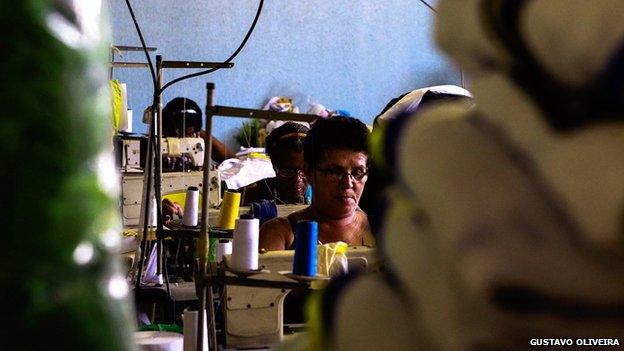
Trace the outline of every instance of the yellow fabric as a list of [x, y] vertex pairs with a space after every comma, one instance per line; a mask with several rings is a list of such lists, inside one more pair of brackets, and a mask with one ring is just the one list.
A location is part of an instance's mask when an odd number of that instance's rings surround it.
[[262, 153], [253, 152], [249, 154], [248, 157], [252, 159], [261, 159], [270, 160], [270, 159], [267, 155]]
[[341, 241], [336, 242], [320, 245], [317, 246], [317, 273], [321, 275], [330, 275], [333, 271], [342, 267], [333, 267], [334, 263], [340, 265], [340, 263], [335, 263], [337, 259], [346, 260], [345, 254], [349, 245]]
[[111, 113], [113, 131], [117, 132], [119, 130], [121, 117], [123, 106], [123, 101], [121, 83], [117, 80], [109, 80], [109, 84], [111, 92], [112, 102], [112, 115]]

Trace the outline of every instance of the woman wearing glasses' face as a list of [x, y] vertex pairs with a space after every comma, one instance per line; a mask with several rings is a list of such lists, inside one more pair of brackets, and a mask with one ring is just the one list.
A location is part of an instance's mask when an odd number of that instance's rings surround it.
[[304, 172], [304, 167], [303, 144], [309, 128], [306, 126], [292, 122], [288, 122], [273, 130], [266, 139], [266, 152], [270, 156], [276, 175], [277, 176], [269, 181], [272, 191], [272, 195], [277, 204], [303, 204], [305, 191], [307, 185], [307, 181]]
[[304, 203], [304, 195], [307, 184], [306, 177], [303, 170], [304, 169], [303, 150], [299, 149], [287, 149], [276, 153], [271, 159], [275, 169], [276, 177], [274, 180], [275, 194], [275, 199], [277, 203], [294, 204], [300, 204]]
[[[313, 192], [311, 205], [303, 210], [295, 212], [286, 217], [275, 218], [263, 224], [260, 231], [260, 248], [268, 250], [293, 249], [296, 223], [301, 220], [312, 220], [318, 222], [318, 240], [323, 243], [342, 241], [352, 245], [373, 245], [374, 241], [370, 232], [367, 216], [358, 206], [368, 175], [367, 164], [368, 160], [367, 147], [368, 129], [363, 123], [354, 118], [334, 117], [327, 119], [319, 120], [309, 132], [304, 143], [305, 180], [312, 185]], [[298, 170], [296, 176], [301, 176]]]
[[337, 219], [349, 216], [353, 216], [358, 207], [359, 200], [363, 191], [365, 183], [367, 179], [367, 162], [368, 158], [365, 153], [348, 150], [327, 150], [325, 157], [321, 158], [316, 168], [308, 170], [307, 177], [312, 182], [313, 196], [313, 206], [317, 212], [328, 218], [333, 218]]

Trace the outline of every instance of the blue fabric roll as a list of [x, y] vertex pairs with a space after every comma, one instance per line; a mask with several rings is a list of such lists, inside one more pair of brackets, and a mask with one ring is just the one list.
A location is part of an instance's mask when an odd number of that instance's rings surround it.
[[293, 266], [293, 274], [305, 276], [316, 276], [317, 272], [317, 248], [318, 226], [317, 221], [298, 221], [296, 225], [295, 240], [295, 250]]

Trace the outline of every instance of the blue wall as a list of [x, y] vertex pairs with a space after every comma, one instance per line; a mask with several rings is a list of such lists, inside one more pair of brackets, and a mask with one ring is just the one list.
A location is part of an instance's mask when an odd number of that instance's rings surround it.
[[[437, 49], [432, 39], [434, 13], [417, 0], [372, 1], [366, 0], [267, 0], [255, 30], [246, 46], [235, 60], [235, 67], [173, 85], [163, 94], [164, 103], [177, 96], [186, 96], [205, 106], [205, 82], [216, 82], [216, 104], [260, 109], [270, 97], [277, 95], [292, 96], [302, 112], [306, 111], [311, 103], [320, 103], [331, 109], [345, 109], [368, 124], [390, 99], [418, 87], [441, 84], [459, 84], [460, 73]], [[148, 46], [156, 47], [165, 60], [223, 61], [238, 47], [253, 19], [259, 2], [255, 0], [142, 0], [131, 0]], [[128, 84], [129, 105], [134, 111], [134, 131], [145, 132], [146, 126], [140, 122], [141, 111], [150, 104], [152, 91], [148, 69], [117, 68], [114, 77]], [[121, 45], [140, 45], [124, 0], [107, 0], [110, 8], [114, 44]], [[231, 146], [235, 145], [232, 136], [243, 119], [216, 118], [214, 134]], [[165, 82], [177, 76], [193, 72], [188, 70], [166, 70]], [[142, 53], [126, 53], [119, 60], [137, 61], [144, 60]]]

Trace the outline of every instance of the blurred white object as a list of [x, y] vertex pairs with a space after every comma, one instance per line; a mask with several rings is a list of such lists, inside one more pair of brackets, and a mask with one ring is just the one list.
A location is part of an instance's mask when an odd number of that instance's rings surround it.
[[142, 331], [134, 333], [135, 339], [135, 345], [137, 346], [137, 350], [142, 351], [183, 351], [183, 335], [178, 333], [161, 331]]
[[[583, 104], [585, 100], [564, 100], [563, 89], [549, 90], [548, 80], [554, 80], [564, 88], [573, 89], [588, 83], [591, 94], [596, 73], [622, 60], [616, 54], [624, 45], [624, 2], [617, 0], [596, 0], [588, 7], [586, 1], [570, 0], [498, 1], [484, 17], [484, 0], [442, 0], [438, 2], [438, 42], [471, 76], [476, 105], [470, 112], [451, 103], [438, 104], [407, 120], [395, 145], [394, 184], [390, 188], [380, 243], [395, 281], [391, 285], [380, 276], [363, 277], [352, 283], [343, 293], [333, 321], [336, 350], [419, 349], [427, 350], [526, 349], [531, 338], [564, 335], [570, 338], [621, 338], [624, 323], [611, 308], [624, 300], [622, 228], [624, 189], [624, 110], [615, 111], [613, 120], [599, 120], [598, 104]], [[518, 32], [514, 44], [523, 46], [548, 78], [539, 82], [535, 71], [530, 86], [516, 70], [528, 61], [496, 37]], [[591, 119], [562, 132], [549, 123], [556, 117], [543, 108], [546, 103], [556, 105], [575, 106], [567, 117], [587, 110]], [[500, 11], [518, 9], [518, 14]], [[621, 84], [619, 77], [609, 83]]]

